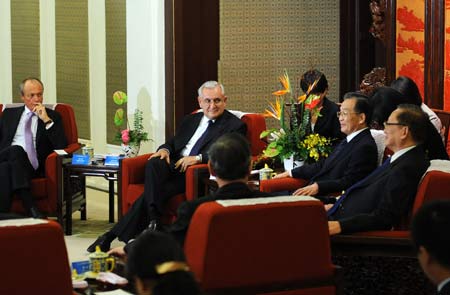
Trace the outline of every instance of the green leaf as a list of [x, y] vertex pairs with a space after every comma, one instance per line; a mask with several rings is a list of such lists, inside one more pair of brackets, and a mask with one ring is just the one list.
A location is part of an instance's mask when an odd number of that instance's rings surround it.
[[118, 108], [120, 109], [117, 109], [115, 114], [114, 117], [114, 122], [116, 126], [121, 126], [124, 122], [124, 110], [122, 108]]
[[125, 103], [127, 103], [127, 94], [125, 92], [121, 91], [115, 91], [113, 95], [113, 99], [114, 101], [117, 105], [121, 105]]
[[269, 130], [262, 131], [260, 135], [260, 139], [261, 139], [267, 136], [276, 130], [274, 129], [267, 129]]

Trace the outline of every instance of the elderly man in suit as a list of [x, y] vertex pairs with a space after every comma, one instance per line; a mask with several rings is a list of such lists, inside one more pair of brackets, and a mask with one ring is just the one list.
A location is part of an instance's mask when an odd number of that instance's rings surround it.
[[330, 234], [347, 233], [371, 230], [387, 230], [398, 224], [403, 216], [405, 216], [412, 205], [419, 181], [429, 165], [422, 144], [426, 136], [427, 115], [416, 105], [403, 104], [393, 111], [384, 125], [385, 139], [386, 146], [395, 153], [379, 167], [364, 179], [347, 189], [345, 193], [338, 199], [334, 205], [325, 205], [328, 210]]
[[437, 200], [428, 203], [421, 207], [414, 217], [412, 224], [411, 234], [413, 242], [417, 251], [419, 262], [424, 272], [437, 287], [437, 294], [444, 295], [450, 295], [450, 235], [448, 234], [450, 226], [450, 200]]
[[340, 192], [363, 178], [376, 168], [377, 164], [377, 148], [374, 140], [367, 125], [370, 119], [370, 109], [368, 99], [364, 95], [357, 93], [351, 92], [344, 95], [344, 100], [341, 107], [341, 111], [338, 114], [342, 132], [347, 135], [331, 154], [328, 158], [315, 163], [298, 167], [286, 172], [279, 174], [274, 178], [290, 177], [308, 179], [309, 183], [304, 187], [300, 188], [293, 193], [295, 195], [324, 195], [335, 192]]
[[0, 169], [4, 169], [1, 174], [9, 176], [0, 180], [0, 212], [6, 212], [10, 210], [12, 194], [17, 194], [22, 200], [24, 207], [32, 217], [38, 218], [43, 216], [34, 205], [30, 188], [30, 179], [45, 174], [45, 161], [48, 155], [55, 149], [61, 149], [66, 147], [67, 143], [60, 115], [56, 112], [46, 108], [42, 105], [44, 88], [43, 84], [38, 78], [26, 78], [20, 85], [20, 91], [24, 106], [5, 109], [0, 118]]
[[[247, 184], [247, 180], [251, 170], [251, 154], [249, 144], [245, 137], [239, 134], [234, 133], [232, 134], [226, 134], [222, 136], [212, 145], [208, 151], [209, 160], [208, 167], [211, 174], [215, 176], [218, 186], [218, 190], [214, 193], [210, 195], [190, 201], [183, 202], [177, 210], [177, 220], [171, 225], [163, 227], [161, 230], [172, 235], [181, 245], [183, 243], [192, 218], [196, 210], [202, 203], [219, 200], [266, 197], [271, 195], [258, 191], [254, 191], [249, 188]], [[110, 253], [119, 256], [123, 256], [128, 250], [133, 243], [129, 243], [124, 247], [119, 247], [110, 251]]]
[[131, 209], [111, 230], [98, 238], [93, 244], [88, 247], [87, 251], [93, 252], [98, 244], [105, 251], [109, 249], [111, 241], [117, 237], [125, 242], [133, 238], [147, 227], [157, 228], [159, 224], [159, 217], [167, 200], [173, 196], [185, 190], [185, 172], [188, 167], [195, 164], [208, 162], [208, 156], [206, 152], [210, 145], [222, 135], [226, 133], [236, 132], [246, 135], [246, 125], [240, 120], [225, 109], [227, 98], [224, 94], [224, 87], [216, 81], [207, 81], [198, 89], [198, 103], [203, 112], [188, 115], [183, 120], [174, 137], [158, 148], [157, 152], [152, 155], [146, 165], [144, 194], [136, 200]]

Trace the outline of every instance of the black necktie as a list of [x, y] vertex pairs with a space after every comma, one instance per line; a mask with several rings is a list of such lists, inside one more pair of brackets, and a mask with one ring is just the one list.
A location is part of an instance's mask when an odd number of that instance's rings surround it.
[[208, 134], [212, 128], [212, 127], [214, 124], [215, 123], [211, 120], [208, 121], [208, 126], [204, 132], [200, 137], [192, 148], [189, 154], [189, 156], [198, 155], [200, 150], [204, 144]]
[[340, 205], [348, 195], [351, 191], [361, 186], [368, 178], [373, 177], [388, 168], [390, 163], [390, 158], [389, 158], [385, 160], [385, 162], [376, 169], [370, 174], [363, 179], [349, 187], [345, 192], [335, 203], [332, 208], [330, 208], [327, 212], [327, 216], [331, 216], [332, 215], [336, 212]]

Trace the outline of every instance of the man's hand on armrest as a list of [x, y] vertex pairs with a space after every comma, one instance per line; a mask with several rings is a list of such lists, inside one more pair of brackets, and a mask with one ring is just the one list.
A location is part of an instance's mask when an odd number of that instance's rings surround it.
[[328, 222], [329, 234], [332, 235], [336, 235], [340, 233], [341, 233], [342, 230], [339, 222], [337, 221], [330, 221]]
[[166, 149], [161, 149], [151, 155], [149, 158], [149, 159], [153, 158], [158, 157], [164, 160], [165, 159], [168, 165], [169, 164], [170, 166], [170, 154], [168, 150]]
[[288, 171], [281, 173], [276, 175], [273, 177], [274, 179], [283, 178], [290, 177], [290, 175]]
[[175, 169], [180, 169], [181, 172], [185, 172], [188, 167], [199, 163], [199, 161], [196, 156], [185, 156], [178, 160], [175, 164]]

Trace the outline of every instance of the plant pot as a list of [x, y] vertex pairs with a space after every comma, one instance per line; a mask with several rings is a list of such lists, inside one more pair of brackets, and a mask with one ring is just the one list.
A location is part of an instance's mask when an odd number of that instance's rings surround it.
[[126, 158], [134, 157], [138, 155], [140, 149], [140, 145], [130, 144], [121, 144], [121, 146]]
[[304, 165], [304, 161], [296, 160], [295, 161], [292, 155], [290, 158], [288, 158], [284, 159], [284, 167], [285, 171], [288, 171], [293, 169], [297, 167], [303, 166]]

